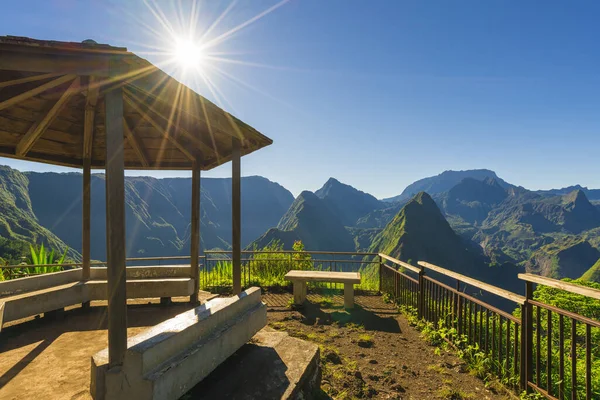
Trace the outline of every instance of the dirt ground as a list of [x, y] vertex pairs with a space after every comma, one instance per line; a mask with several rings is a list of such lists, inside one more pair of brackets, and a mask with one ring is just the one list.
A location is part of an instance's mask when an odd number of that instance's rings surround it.
[[357, 307], [351, 312], [344, 311], [342, 296], [308, 295], [309, 303], [301, 309], [293, 311], [288, 308], [290, 294], [263, 296], [269, 307], [268, 319], [270, 327], [280, 330], [284, 330], [294, 336], [313, 341], [320, 345], [323, 371], [322, 386], [323, 398], [346, 399], [358, 398], [391, 399], [504, 399], [511, 397], [487, 389], [482, 381], [469, 374], [463, 362], [448, 352], [436, 352], [435, 348], [426, 344], [417, 330], [409, 325], [405, 317], [397, 313], [395, 307], [384, 303], [379, 296], [356, 296]]
[[[85, 310], [78, 306], [69, 308], [62, 316], [53, 320], [47, 317], [16, 321], [4, 327], [0, 337], [0, 400], [27, 399], [91, 399], [89, 392], [91, 355], [107, 347], [106, 302], [93, 302], [91, 309]], [[132, 336], [154, 325], [191, 308], [184, 297], [168, 306], [157, 305], [158, 300], [137, 300], [128, 302], [128, 336]]]
[[[292, 311], [288, 306], [291, 294], [267, 294], [262, 297], [269, 307], [268, 319], [271, 327], [287, 331], [294, 336], [319, 343], [322, 350], [323, 379], [321, 397], [339, 399], [364, 398], [391, 399], [502, 399], [507, 397], [487, 390], [481, 381], [467, 373], [461, 361], [449, 354], [436, 355], [434, 351], [393, 307], [382, 302], [380, 296], [356, 296], [357, 308], [349, 313], [343, 310], [343, 297], [336, 296], [309, 295], [309, 303], [302, 310]], [[0, 399], [89, 399], [90, 357], [107, 346], [106, 306], [98, 301], [88, 311], [76, 306], [55, 320], [48, 318], [33, 318], [4, 328], [0, 336]], [[128, 307], [128, 335], [132, 335], [188, 309], [190, 305], [183, 302], [165, 306], [139, 302]]]

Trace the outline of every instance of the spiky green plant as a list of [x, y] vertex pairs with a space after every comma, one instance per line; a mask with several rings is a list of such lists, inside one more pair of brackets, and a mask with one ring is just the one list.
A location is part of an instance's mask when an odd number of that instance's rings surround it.
[[31, 264], [36, 267], [27, 267], [27, 274], [40, 274], [59, 271], [63, 268], [60, 266], [49, 265], [51, 264], [63, 264], [65, 260], [68, 249], [66, 248], [61, 256], [57, 258], [54, 248], [48, 251], [42, 243], [40, 246], [30, 245], [30, 250]]

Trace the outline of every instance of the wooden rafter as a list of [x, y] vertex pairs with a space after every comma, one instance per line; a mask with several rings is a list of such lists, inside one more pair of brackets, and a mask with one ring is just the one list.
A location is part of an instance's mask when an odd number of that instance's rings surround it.
[[126, 136], [131, 146], [139, 158], [141, 163], [143, 167], [148, 168], [149, 166], [148, 158], [142, 146], [139, 142], [130, 128], [125, 117], [124, 116], [123, 120], [125, 136]]
[[218, 157], [218, 152], [215, 144], [208, 144], [197, 135], [193, 135], [174, 121], [169, 121], [169, 119], [149, 105], [125, 87], [124, 91], [127, 95], [141, 103], [145, 104], [144, 109], [145, 113], [150, 115], [154, 118], [161, 120], [179, 132], [195, 145], [201, 148], [201, 153], [207, 153], [214, 152]]
[[145, 120], [149, 123], [157, 130], [168, 140], [182, 153], [191, 161], [193, 161], [197, 158], [187, 149], [174, 137], [162, 126], [158, 123], [134, 101], [128, 96], [124, 94], [123, 97], [124, 101]]
[[76, 77], [72, 82], [68, 89], [64, 91], [59, 99], [41, 120], [33, 124], [23, 138], [21, 139], [16, 148], [16, 154], [22, 157], [26, 155], [29, 150], [33, 147], [36, 142], [54, 120], [63, 108], [72, 95], [77, 92], [80, 86], [79, 84], [80, 78]]
[[60, 77], [37, 87], [20, 94], [4, 101], [0, 103], [0, 111], [7, 108], [17, 104], [28, 99], [46, 91], [67, 82], [72, 81], [76, 78], [76, 75], [64, 75]]
[[98, 87], [94, 85], [94, 77], [89, 76], [89, 79], [86, 97], [86, 101], [84, 113], [84, 132], [83, 155], [84, 160], [92, 158], [92, 154], [94, 127], [94, 120], [99, 91]]
[[46, 73], [48, 74], [35, 75], [13, 80], [0, 82], [0, 88], [2, 88], [21, 84], [26, 83], [42, 80], [55, 77], [61, 75], [57, 73]]

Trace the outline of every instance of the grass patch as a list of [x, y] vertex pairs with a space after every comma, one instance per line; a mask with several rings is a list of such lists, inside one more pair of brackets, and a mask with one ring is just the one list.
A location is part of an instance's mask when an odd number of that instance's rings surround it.
[[469, 394], [457, 389], [453, 388], [449, 386], [442, 387], [437, 393], [437, 397], [444, 400], [461, 400], [472, 399], [475, 397], [471, 394]]
[[373, 347], [374, 344], [373, 337], [367, 334], [363, 334], [358, 337], [358, 345], [361, 347], [368, 348]]

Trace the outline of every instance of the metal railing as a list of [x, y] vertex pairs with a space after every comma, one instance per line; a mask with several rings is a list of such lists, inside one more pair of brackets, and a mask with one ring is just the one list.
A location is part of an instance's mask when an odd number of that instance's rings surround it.
[[[357, 289], [378, 291], [378, 271], [379, 259], [376, 253], [337, 252], [315, 251], [256, 251], [241, 251], [241, 284], [243, 288], [254, 286], [272, 289], [292, 287], [284, 278], [285, 274], [293, 269], [352, 272], [363, 272], [363, 283]], [[199, 282], [201, 289], [216, 292], [221, 292], [230, 290], [232, 286], [232, 251], [205, 251], [205, 262], [201, 265]], [[315, 283], [314, 286], [324, 286], [330, 288], [343, 288], [343, 285], [334, 283], [322, 284]]]
[[[539, 393], [548, 399], [600, 399], [600, 376], [593, 376], [600, 368], [600, 342], [593, 342], [600, 337], [600, 322], [533, 299], [533, 283], [543, 285], [600, 300], [600, 290], [590, 288], [529, 274], [519, 274], [519, 278], [526, 282], [526, 297], [516, 294], [426, 262], [419, 262], [417, 267], [380, 253], [382, 261], [380, 268], [380, 292], [389, 294], [397, 303], [415, 309], [419, 319], [447, 331], [446, 339], [455, 345], [461, 346], [484, 356], [487, 361], [487, 368], [509, 386]], [[469, 294], [473, 288], [510, 301], [515, 305], [515, 312], [511, 314]], [[456, 282], [455, 288], [428, 275], [428, 270]], [[565, 318], [571, 321], [565, 331]], [[594, 361], [598, 370], [594, 371], [592, 367]]]
[[[73, 269], [80, 268], [84, 265], [80, 262], [69, 262], [60, 264], [42, 264], [38, 265], [32, 264], [24, 264], [4, 266], [0, 265], [0, 272], [5, 280], [9, 280], [24, 277], [40, 275], [51, 272], [56, 272]], [[178, 264], [190, 264], [190, 256], [167, 256], [165, 257], [135, 257], [126, 259], [127, 266], [144, 266], [153, 265], [158, 266]], [[100, 261], [94, 261], [90, 263], [91, 267], [99, 267], [106, 266], [106, 262]], [[204, 261], [204, 256], [200, 256], [199, 259], [200, 269]]]

